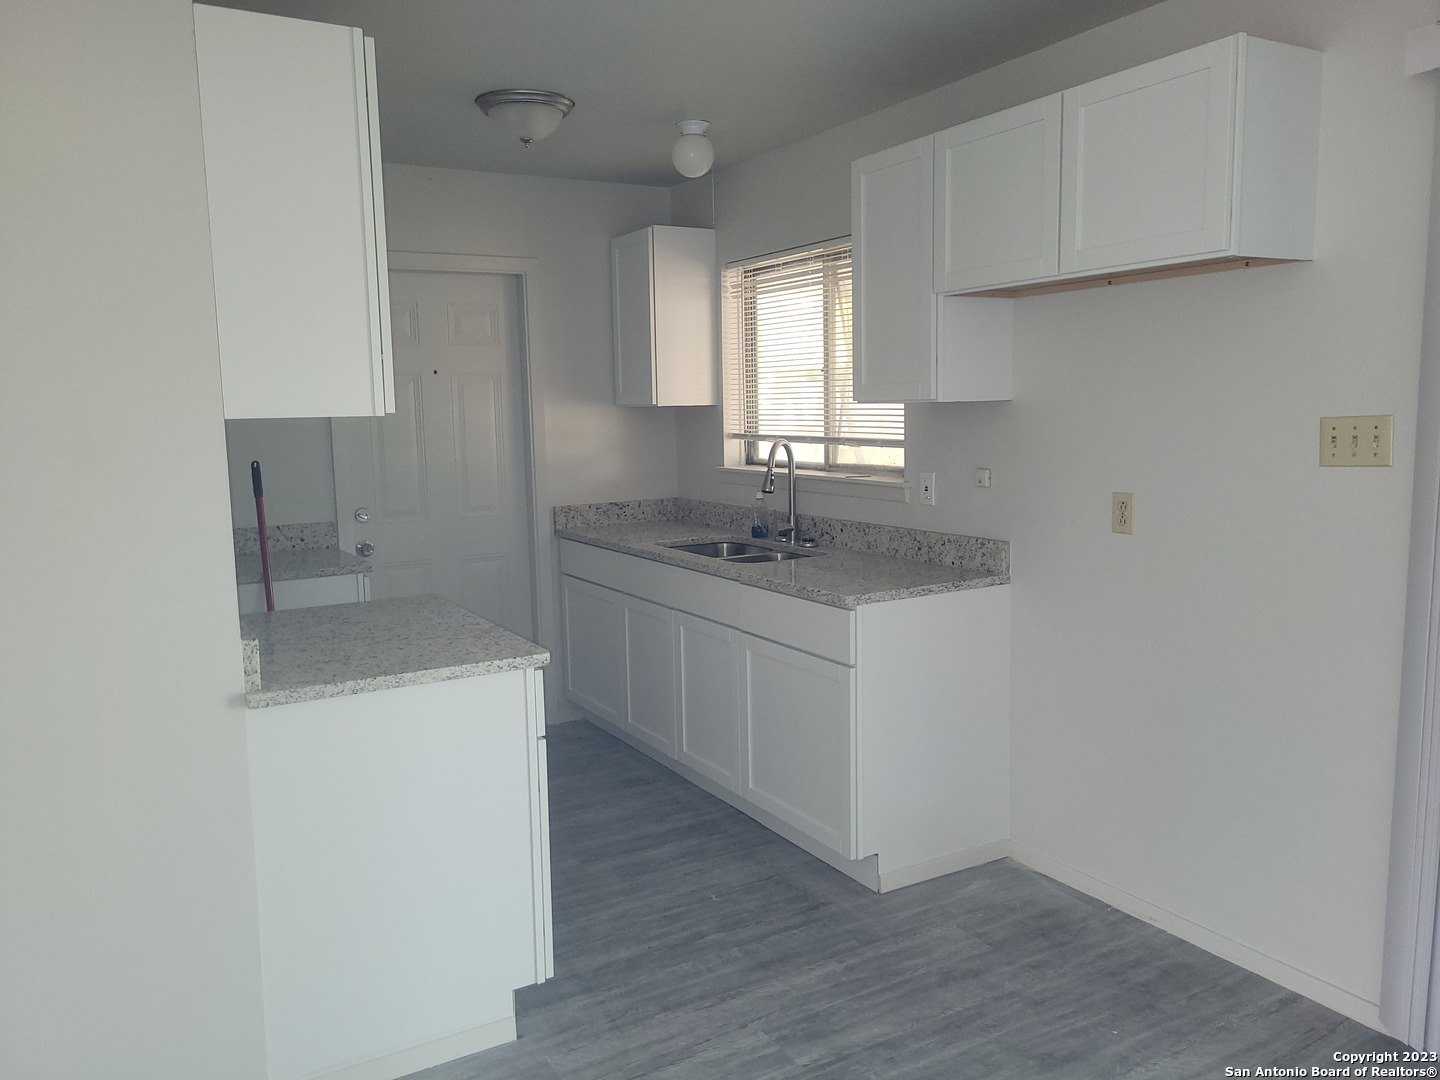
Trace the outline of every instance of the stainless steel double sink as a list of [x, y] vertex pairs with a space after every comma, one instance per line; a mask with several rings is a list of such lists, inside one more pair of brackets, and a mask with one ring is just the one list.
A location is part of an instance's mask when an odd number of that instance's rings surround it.
[[715, 541], [701, 543], [669, 545], [672, 549], [692, 553], [733, 563], [749, 564], [779, 562], [811, 557], [814, 553], [789, 550], [778, 550], [738, 541]]

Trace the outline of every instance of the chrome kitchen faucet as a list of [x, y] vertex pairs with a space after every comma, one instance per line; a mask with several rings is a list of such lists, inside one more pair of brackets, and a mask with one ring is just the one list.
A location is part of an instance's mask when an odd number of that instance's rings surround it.
[[783, 446], [786, 451], [789, 484], [788, 521], [786, 526], [778, 531], [777, 539], [784, 542], [793, 543], [797, 540], [796, 518], [795, 459], [793, 448], [787, 439], [781, 438], [773, 441], [768, 457], [766, 471], [761, 491], [767, 495], [775, 491], [775, 467], [777, 452]]

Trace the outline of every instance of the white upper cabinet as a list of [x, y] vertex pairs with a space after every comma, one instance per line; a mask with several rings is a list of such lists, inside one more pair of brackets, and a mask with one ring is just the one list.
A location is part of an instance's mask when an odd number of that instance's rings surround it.
[[194, 13], [225, 414], [227, 418], [377, 415], [393, 411], [384, 217], [372, 42], [357, 29], [196, 4]]
[[934, 136], [935, 208], [934, 291], [944, 293], [1050, 277], [1058, 274], [1061, 140], [1061, 94], [1057, 94], [949, 129]]
[[852, 164], [852, 256], [854, 320], [854, 400], [864, 402], [973, 401], [1011, 398], [1012, 311], [1010, 300], [936, 296], [932, 284], [934, 270], [935, 140], [929, 136], [861, 159]]
[[719, 300], [714, 230], [653, 225], [611, 241], [616, 403], [620, 405], [714, 405], [719, 402], [715, 311]]
[[1229, 245], [1236, 88], [1236, 40], [1228, 38], [1089, 83], [1065, 93], [1065, 136], [1061, 270], [1095, 270], [1226, 252]]
[[943, 294], [981, 293], [1008, 296], [1142, 276], [1163, 270], [1174, 273], [1313, 257], [1322, 54], [1240, 34], [1155, 61], [938, 133], [934, 139], [934, 291]]
[[1060, 272], [1077, 273], [1225, 258], [1306, 259], [1312, 256], [1318, 147], [1321, 55], [1314, 51], [1238, 35], [1089, 83], [1065, 94]]
[[865, 402], [933, 400], [936, 386], [936, 301], [929, 284], [933, 235], [930, 202], [933, 166], [933, 140], [925, 137], [852, 163], [852, 287], [854, 347], [853, 398]]

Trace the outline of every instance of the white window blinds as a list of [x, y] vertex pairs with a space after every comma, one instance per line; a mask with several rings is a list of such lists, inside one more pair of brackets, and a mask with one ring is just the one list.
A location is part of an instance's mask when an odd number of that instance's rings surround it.
[[783, 437], [795, 444], [800, 459], [810, 468], [903, 468], [904, 414], [903, 405], [855, 403], [852, 398], [852, 305], [850, 244], [846, 242], [779, 255], [727, 269], [724, 276], [727, 438], [745, 441], [750, 462], [768, 452], [768, 442]]

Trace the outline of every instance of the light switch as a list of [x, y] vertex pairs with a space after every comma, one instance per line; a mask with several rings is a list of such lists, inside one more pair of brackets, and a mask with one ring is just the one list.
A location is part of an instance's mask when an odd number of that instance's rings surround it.
[[1367, 416], [1325, 417], [1320, 420], [1320, 465], [1327, 467], [1354, 466], [1393, 466], [1393, 415], [1372, 415]]

